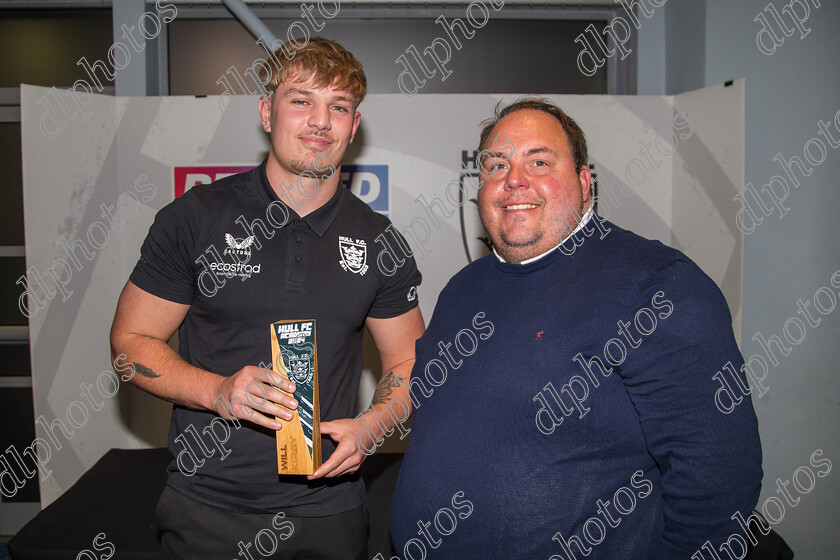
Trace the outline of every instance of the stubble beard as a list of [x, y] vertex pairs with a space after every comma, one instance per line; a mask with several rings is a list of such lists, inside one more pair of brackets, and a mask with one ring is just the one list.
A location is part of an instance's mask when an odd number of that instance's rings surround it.
[[289, 169], [299, 176], [305, 173], [307, 175], [311, 175], [316, 172], [315, 165], [315, 161], [308, 162], [303, 159], [294, 159], [289, 161]]
[[[482, 224], [493, 242], [496, 250], [506, 261], [516, 263], [535, 257], [539, 254], [525, 254], [520, 250], [538, 246], [545, 237], [546, 233], [542, 227], [538, 227], [526, 238], [515, 239], [511, 236], [499, 225], [495, 226], [496, 234], [492, 233], [487, 227], [487, 220], [479, 208], [479, 214]], [[557, 247], [566, 240], [577, 224], [568, 224], [567, 217], [570, 209], [567, 204], [563, 218], [563, 228], [557, 234], [557, 239], [554, 240], [553, 247]], [[585, 206], [582, 201], [577, 211], [577, 216], [582, 218]]]
[[510, 262], [517, 263], [530, 257], [521, 257], [521, 253], [520, 249], [524, 249], [535, 246], [543, 239], [544, 233], [542, 228], [537, 228], [526, 239], [515, 239], [507, 234], [500, 224], [489, 223], [488, 217], [479, 207], [479, 216], [483, 226], [493, 242], [495, 250], [505, 261]]
[[326, 152], [321, 150], [310, 149], [302, 156], [297, 156], [288, 161], [289, 169], [299, 176], [320, 176], [320, 174], [328, 174], [330, 169], [330, 165], [334, 165], [338, 168], [338, 164], [332, 164], [327, 158], [322, 155]]
[[338, 141], [338, 139], [329, 134], [320, 132], [309, 132], [308, 134], [320, 137], [330, 141], [329, 145], [323, 148], [311, 147], [306, 147], [302, 155], [297, 155], [288, 161], [289, 169], [300, 176], [319, 177], [324, 181], [332, 177], [332, 170], [336, 169], [341, 165], [341, 161], [332, 162], [326, 155], [327, 151], [333, 148]]
[[540, 229], [534, 231], [530, 237], [524, 240], [516, 240], [509, 238], [505, 232], [501, 231], [499, 235], [500, 239], [506, 246], [514, 248], [523, 248], [537, 245], [543, 238], [543, 231]]

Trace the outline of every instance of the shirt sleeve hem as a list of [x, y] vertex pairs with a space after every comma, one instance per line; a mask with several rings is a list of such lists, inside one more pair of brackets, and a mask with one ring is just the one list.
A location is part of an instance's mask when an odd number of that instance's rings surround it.
[[155, 296], [175, 303], [181, 304], [192, 305], [194, 297], [192, 293], [188, 294], [170, 290], [163, 289], [159, 286], [147, 281], [136, 274], [132, 274], [129, 279], [137, 287]]
[[406, 306], [397, 309], [391, 308], [371, 308], [367, 316], [370, 318], [379, 319], [388, 319], [397, 317], [403, 315], [418, 306], [419, 302], [416, 300], [411, 302]]

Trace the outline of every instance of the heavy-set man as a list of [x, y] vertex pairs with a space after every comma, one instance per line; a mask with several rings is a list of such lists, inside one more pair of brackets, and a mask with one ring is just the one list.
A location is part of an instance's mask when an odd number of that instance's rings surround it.
[[727, 415], [716, 408], [714, 374], [730, 362], [736, 382], [747, 386], [727, 304], [714, 282], [680, 251], [640, 237], [594, 214], [585, 136], [579, 126], [559, 108], [542, 99], [527, 98], [498, 111], [481, 132], [481, 184], [478, 195], [479, 213], [495, 252], [466, 266], [443, 289], [425, 335], [418, 341], [414, 377], [440, 356], [437, 341], [450, 338], [479, 311], [495, 326], [491, 342], [479, 345], [415, 411], [411, 436], [392, 506], [392, 537], [400, 558], [486, 558], [568, 560], [586, 558], [646, 560], [689, 558], [706, 542], [740, 549], [726, 539], [744, 531], [734, 515], [746, 519], [758, 499], [762, 474], [757, 422], [748, 396]]
[[[164, 558], [244, 558], [366, 559], [367, 527], [364, 486], [356, 470], [365, 456], [357, 446], [357, 435], [364, 423], [353, 421], [362, 363], [362, 333], [367, 327], [379, 350], [384, 372], [371, 406], [380, 409], [404, 393], [414, 359], [414, 344], [424, 327], [415, 292], [421, 278], [412, 258], [389, 277], [375, 267], [374, 240], [390, 226], [390, 220], [374, 212], [338, 183], [341, 161], [361, 122], [357, 108], [366, 95], [366, 79], [361, 64], [339, 44], [314, 37], [304, 47], [284, 45], [276, 53], [284, 66], [272, 66], [267, 95], [259, 99], [259, 116], [271, 140], [268, 158], [256, 169], [192, 189], [159, 212], [141, 249], [141, 256], [120, 297], [111, 333], [112, 353], [125, 355], [137, 373], [131, 381], [148, 392], [174, 403], [169, 435], [170, 462], [167, 485], [157, 509]], [[289, 420], [298, 404], [292, 397], [294, 384], [260, 365], [272, 363], [269, 325], [279, 320], [316, 320], [320, 392], [324, 463], [311, 477], [278, 477], [275, 431], [282, 428], [275, 416]], [[378, 414], [384, 421], [369, 420], [376, 430], [391, 429], [392, 416]], [[179, 329], [179, 354], [172, 351], [166, 342]], [[278, 55], [297, 50], [291, 61]]]

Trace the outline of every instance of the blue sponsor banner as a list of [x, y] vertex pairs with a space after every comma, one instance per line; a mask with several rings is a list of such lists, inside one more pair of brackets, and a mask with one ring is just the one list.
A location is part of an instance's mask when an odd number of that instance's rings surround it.
[[344, 187], [349, 188], [353, 194], [369, 205], [373, 210], [387, 216], [390, 210], [388, 171], [388, 165], [342, 165], [340, 175], [340, 184]]

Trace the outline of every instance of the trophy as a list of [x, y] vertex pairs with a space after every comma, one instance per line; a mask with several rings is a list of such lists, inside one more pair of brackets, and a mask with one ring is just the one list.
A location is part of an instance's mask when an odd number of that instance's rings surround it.
[[321, 448], [318, 378], [317, 347], [316, 343], [315, 320], [286, 320], [271, 324], [272, 365], [273, 371], [287, 378], [295, 384], [296, 390], [293, 396], [298, 401], [298, 407], [294, 412], [291, 420], [276, 418], [283, 423], [282, 429], [276, 432], [278, 467], [279, 474], [300, 475], [313, 474], [322, 463]]

